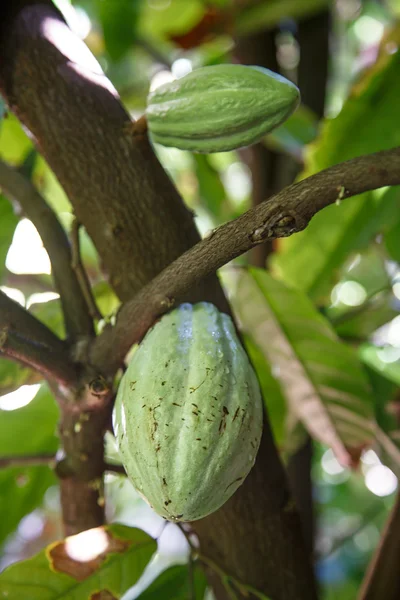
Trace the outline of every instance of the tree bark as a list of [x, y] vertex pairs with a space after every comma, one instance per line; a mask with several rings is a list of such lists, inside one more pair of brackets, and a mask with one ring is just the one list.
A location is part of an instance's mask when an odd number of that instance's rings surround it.
[[[191, 216], [154, 154], [147, 138], [134, 138], [128, 133], [129, 117], [108, 80], [101, 74], [84, 44], [69, 31], [55, 8], [48, 2], [20, 1], [13, 5], [11, 12], [3, 15], [0, 42], [0, 88], [9, 106], [32, 133], [38, 146], [67, 193], [79, 221], [84, 225], [94, 242], [111, 285], [122, 300], [130, 298], [169, 263], [199, 239]], [[204, 553], [217, 562], [228, 572], [277, 600], [311, 600], [317, 596], [308, 554], [304, 546], [299, 518], [289, 495], [285, 474], [266, 422], [257, 462], [243, 486], [219, 512], [194, 524]], [[217, 279], [214, 275], [195, 287], [183, 300], [210, 300], [223, 310], [229, 309]], [[102, 514], [89, 515], [90, 508], [100, 499], [98, 495], [82, 505], [83, 514], [80, 524], [81, 529], [101, 522]], [[75, 469], [69, 482], [76, 494], [81, 493], [79, 470]], [[87, 462], [98, 465], [103, 442], [97, 444], [96, 459], [87, 454]], [[98, 435], [102, 440], [104, 420], [100, 419], [97, 429]], [[71, 487], [67, 491], [62, 487], [65, 502], [71, 501]], [[86, 466], [90, 477], [98, 475], [97, 467], [93, 470]]]

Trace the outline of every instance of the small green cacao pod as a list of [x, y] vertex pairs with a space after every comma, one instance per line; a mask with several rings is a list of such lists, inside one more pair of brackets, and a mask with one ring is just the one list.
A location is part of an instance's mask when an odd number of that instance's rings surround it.
[[202, 518], [221, 507], [242, 483], [254, 464], [262, 432], [262, 402], [258, 381], [237, 335], [231, 318], [209, 303], [184, 304], [162, 317], [146, 335], [133, 356], [119, 387], [114, 412], [114, 430], [122, 462], [133, 485], [158, 514], [171, 521], [190, 521]]
[[300, 97], [298, 88], [292, 83], [276, 73], [264, 68], [240, 65], [217, 65], [200, 68], [177, 80], [163, 85], [148, 95], [146, 114], [150, 135], [154, 141], [165, 146], [172, 146], [189, 151], [206, 153], [227, 151], [252, 144], [260, 140], [264, 135], [284, 122], [297, 107]]

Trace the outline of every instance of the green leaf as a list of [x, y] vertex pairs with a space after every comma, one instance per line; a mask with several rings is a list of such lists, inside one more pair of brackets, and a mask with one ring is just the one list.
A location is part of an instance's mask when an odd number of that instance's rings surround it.
[[[193, 589], [190, 585], [189, 572], [189, 568], [186, 566], [174, 566], [164, 571], [139, 597], [140, 600], [158, 600], [163, 599], [186, 600], [189, 598], [192, 600], [203, 600], [205, 591], [207, 586], [207, 580], [203, 571], [194, 566], [193, 579]], [[194, 590], [194, 595], [191, 595], [192, 589]]]
[[147, 36], [160, 38], [167, 37], [172, 34], [176, 35], [185, 33], [191, 30], [201, 19], [204, 13], [204, 6], [202, 0], [192, 0], [189, 2], [186, 0], [175, 0], [172, 2], [145, 2], [139, 20], [138, 29], [143, 37]]
[[[2, 515], [7, 515], [7, 518], [0, 519], [0, 547], [6, 539], [18, 526], [21, 519], [42, 504], [43, 498], [45, 493], [49, 487], [56, 484], [57, 480], [52, 470], [45, 466], [31, 466], [26, 468], [18, 467], [14, 467], [0, 470], [0, 510]], [[2, 589], [0, 579], [0, 591]]]
[[14, 391], [24, 384], [30, 384], [37, 383], [41, 380], [41, 376], [23, 365], [1, 357], [0, 360], [0, 396]]
[[274, 27], [283, 19], [300, 19], [312, 16], [328, 7], [328, 0], [303, 0], [300, 2], [297, 0], [269, 0], [268, 2], [244, 3], [245, 8], [239, 12], [236, 22], [236, 32], [240, 35], [246, 35], [270, 28]]
[[47, 385], [43, 384], [34, 398], [27, 406], [13, 410], [0, 410], [0, 456], [56, 452], [58, 445], [58, 439], [56, 432], [59, 411], [54, 399]]
[[279, 252], [272, 262], [272, 266], [285, 281], [306, 292], [314, 299], [324, 299], [331, 288], [335, 274], [348, 256], [350, 252], [363, 247], [392, 219], [393, 210], [399, 206], [399, 196], [397, 188], [391, 188], [383, 192], [377, 191], [364, 194], [350, 199], [338, 205], [331, 205], [316, 215], [309, 224], [306, 230], [293, 236], [289, 244], [287, 240], [279, 240]]
[[[306, 230], [279, 242], [279, 253], [272, 264], [286, 281], [307, 292], [314, 298], [320, 298], [327, 290], [335, 270], [342, 264], [349, 252], [366, 244], [380, 231], [392, 225], [394, 215], [399, 212], [400, 198], [398, 187], [364, 194], [326, 208], [313, 218]], [[400, 144], [400, 129], [394, 125], [398, 109], [398, 100], [400, 93], [400, 52], [389, 55], [383, 48], [380, 58], [353, 88], [339, 115], [333, 119], [326, 120], [316, 141], [310, 146], [302, 179], [330, 166], [360, 155], [387, 149]]]
[[0, 193], [0, 283], [4, 273], [6, 257], [13, 238], [14, 233], [18, 220], [9, 201], [4, 195]]
[[226, 192], [217, 170], [210, 162], [206, 155], [192, 155], [195, 163], [196, 174], [198, 181], [200, 198], [202, 203], [216, 219], [220, 223], [228, 217], [224, 212], [228, 208], [226, 204]]
[[[90, 530], [51, 545], [31, 559], [13, 565], [5, 570], [0, 576], [1, 597], [16, 600], [80, 600], [84, 599], [98, 600], [102, 597], [117, 599], [138, 580], [156, 549], [156, 542], [141, 530], [117, 524]], [[85, 542], [91, 545], [90, 550], [99, 549], [99, 553], [90, 560], [79, 560], [79, 551], [86, 546]]]
[[284, 394], [277, 378], [272, 375], [270, 363], [266, 360], [263, 352], [250, 335], [243, 334], [243, 340], [247, 351], [257, 375], [260, 385], [265, 406], [268, 413], [270, 423], [273, 431], [275, 443], [280, 447], [283, 446], [285, 439], [285, 426], [287, 415], [287, 408]]
[[41, 302], [35, 302], [29, 307], [29, 311], [59, 337], [64, 339], [65, 333], [64, 321], [61, 306], [61, 302], [59, 298]]
[[339, 340], [328, 322], [315, 308], [305, 295], [275, 280], [263, 269], [238, 270], [236, 294], [232, 298], [233, 306], [238, 315], [243, 331], [250, 336], [262, 351], [286, 398], [290, 418], [296, 424], [299, 419], [314, 438], [332, 447], [341, 463], [346, 464], [358, 459], [363, 446], [371, 441], [374, 429], [373, 410], [373, 398], [367, 377], [354, 351]]
[[[56, 429], [58, 417], [58, 409], [52, 396], [46, 385], [42, 385], [35, 397], [27, 406], [14, 410], [0, 410], [0, 457], [31, 455], [56, 452], [58, 447], [58, 439], [56, 435]], [[34, 466], [25, 468], [15, 467], [0, 470], [0, 514], [7, 515], [7, 518], [0, 519], [0, 544], [17, 526], [21, 518], [41, 504], [44, 494], [48, 487], [56, 483], [56, 479], [52, 471], [46, 466]]]
[[393, 226], [386, 233], [384, 237], [385, 246], [390, 257], [397, 262], [400, 263], [400, 220], [397, 220]]
[[297, 109], [289, 118], [288, 120], [275, 130], [268, 134], [263, 140], [265, 146], [274, 150], [283, 151], [292, 156], [298, 160], [302, 160], [302, 154], [305, 145], [311, 143], [315, 138], [317, 134], [317, 117], [309, 108], [302, 104]]
[[0, 158], [13, 164], [19, 164], [23, 159], [27, 152], [32, 148], [32, 144], [23, 129], [21, 124], [15, 116], [11, 113], [7, 113], [0, 125]]
[[97, 8], [103, 30], [105, 43], [108, 52], [111, 58], [116, 61], [122, 58], [133, 45], [136, 37], [136, 27], [141, 8], [141, 0], [114, 0], [110, 3], [103, 0], [96, 0]]

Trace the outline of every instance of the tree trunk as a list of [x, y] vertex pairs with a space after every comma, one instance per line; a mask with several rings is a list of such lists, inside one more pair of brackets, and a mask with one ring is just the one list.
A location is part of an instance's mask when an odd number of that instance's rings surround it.
[[[147, 138], [132, 137], [129, 133], [129, 118], [108, 80], [97, 72], [93, 59], [84, 44], [70, 32], [51, 2], [31, 2], [19, 0], [2, 19], [0, 46], [0, 88], [9, 106], [32, 133], [38, 147], [63, 186], [78, 218], [93, 240], [111, 285], [122, 300], [130, 298], [169, 263], [199, 239], [192, 216], [154, 155]], [[309, 556], [304, 545], [299, 518], [290, 497], [284, 471], [266, 422], [257, 462], [244, 484], [227, 504], [216, 513], [194, 524], [204, 553], [237, 578], [277, 600], [312, 600], [317, 595]], [[225, 311], [229, 308], [215, 276], [198, 284], [184, 300], [209, 300]], [[81, 519], [81, 528], [94, 525], [86, 506], [86, 518]], [[79, 494], [79, 479], [74, 476], [75, 488]]]

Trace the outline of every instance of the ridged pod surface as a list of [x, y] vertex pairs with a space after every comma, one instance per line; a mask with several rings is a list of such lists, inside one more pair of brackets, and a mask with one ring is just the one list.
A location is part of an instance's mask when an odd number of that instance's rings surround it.
[[114, 428], [121, 459], [128, 476], [137, 490], [158, 514], [171, 521], [189, 521], [199, 519], [216, 510], [225, 503], [242, 483], [254, 464], [262, 432], [262, 402], [258, 381], [237, 335], [231, 318], [209, 303], [184, 304], [164, 316], [146, 335], [133, 356], [119, 387], [114, 414]]
[[291, 82], [270, 70], [259, 67], [229, 64], [202, 67], [175, 81], [166, 83], [148, 95], [146, 114], [149, 131], [153, 140], [165, 146], [171, 146], [195, 152], [208, 153], [226, 151], [252, 144], [260, 140], [264, 135], [284, 122], [297, 107], [300, 97], [299, 89]]

